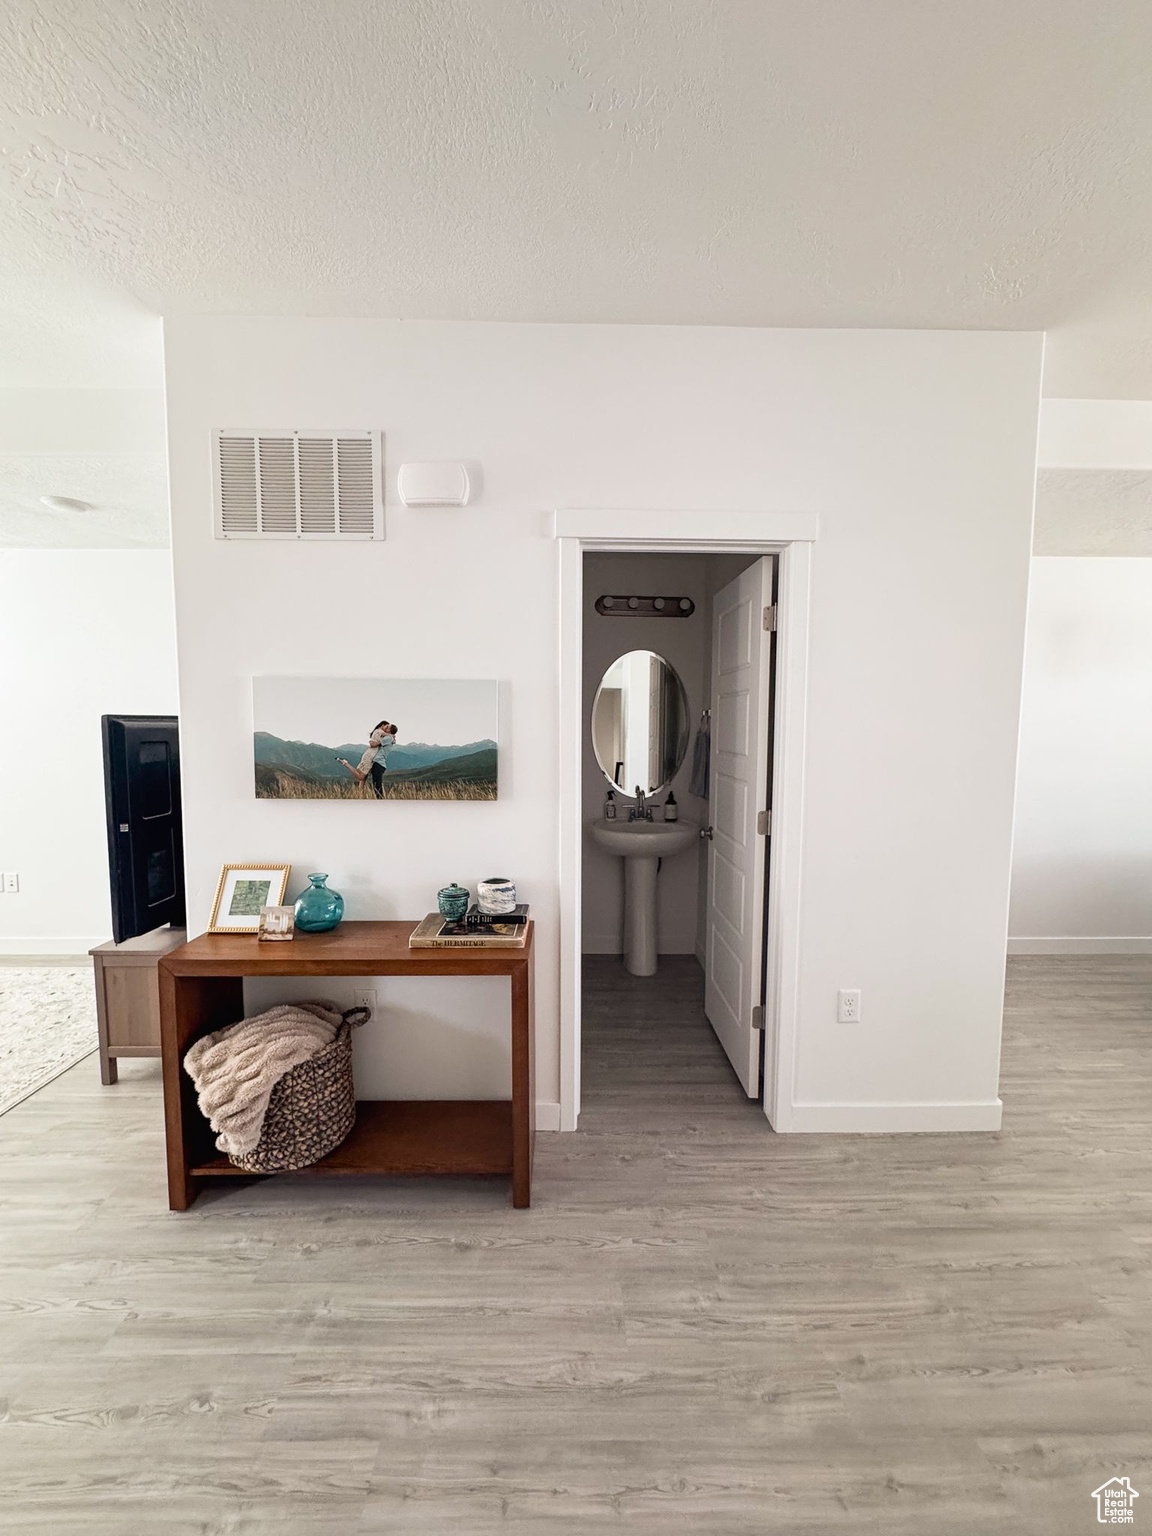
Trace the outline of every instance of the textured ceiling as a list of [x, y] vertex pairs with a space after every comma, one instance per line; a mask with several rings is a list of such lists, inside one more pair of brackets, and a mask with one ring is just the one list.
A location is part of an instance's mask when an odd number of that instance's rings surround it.
[[[166, 464], [163, 454], [49, 454], [0, 454], [0, 547], [78, 548], [162, 546], [169, 542]], [[43, 495], [65, 496], [90, 502], [92, 511], [59, 511], [42, 506], [39, 499]]]
[[1152, 472], [1140, 470], [1041, 469], [1038, 475], [1033, 554], [1126, 557], [1152, 557]]
[[760, 325], [1048, 328], [1048, 394], [1152, 397], [1152, 79], [1152, 9], [1145, 0], [972, 0], [949, 5], [910, 0], [186, 0], [19, 0], [0, 16], [0, 197], [4, 267], [0, 293], [0, 384], [151, 384], [158, 364], [157, 313], [207, 311]]
[[[78, 548], [155, 546], [168, 544], [169, 530], [163, 393], [159, 390], [0, 388], [0, 547]], [[73, 498], [88, 502], [91, 510], [81, 512], [46, 508], [40, 500], [45, 496]]]

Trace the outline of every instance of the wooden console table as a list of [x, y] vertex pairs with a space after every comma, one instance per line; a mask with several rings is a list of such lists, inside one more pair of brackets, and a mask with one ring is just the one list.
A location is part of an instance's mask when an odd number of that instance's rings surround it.
[[523, 949], [408, 949], [413, 922], [345, 922], [328, 934], [297, 934], [291, 942], [267, 942], [248, 935], [203, 935], [163, 956], [159, 962], [161, 1029], [170, 1209], [187, 1210], [200, 1191], [224, 1177], [261, 1177], [235, 1167], [216, 1150], [212, 1130], [197, 1106], [194, 1087], [182, 1064], [187, 1048], [199, 1037], [244, 1017], [243, 978], [287, 976], [346, 977], [431, 976], [508, 976], [511, 996], [511, 1098], [503, 1101], [359, 1101], [355, 1128], [342, 1145], [303, 1174], [510, 1174], [513, 1206], [529, 1206], [534, 1133], [533, 1026], [533, 925]]

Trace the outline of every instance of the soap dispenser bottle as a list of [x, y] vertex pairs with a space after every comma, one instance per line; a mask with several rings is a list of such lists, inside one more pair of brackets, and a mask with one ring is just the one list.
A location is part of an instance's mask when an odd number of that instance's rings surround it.
[[665, 802], [663, 818], [665, 822], [674, 822], [678, 821], [678, 806], [674, 794], [670, 791]]
[[607, 792], [604, 809], [604, 819], [609, 821], [617, 819], [617, 806], [615, 798], [615, 792], [611, 789]]

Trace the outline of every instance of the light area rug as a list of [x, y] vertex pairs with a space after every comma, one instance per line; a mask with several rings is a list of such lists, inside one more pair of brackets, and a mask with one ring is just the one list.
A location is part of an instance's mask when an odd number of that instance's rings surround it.
[[89, 966], [28, 966], [0, 966], [0, 1114], [4, 1113], [97, 1048], [97, 1027], [93, 969]]

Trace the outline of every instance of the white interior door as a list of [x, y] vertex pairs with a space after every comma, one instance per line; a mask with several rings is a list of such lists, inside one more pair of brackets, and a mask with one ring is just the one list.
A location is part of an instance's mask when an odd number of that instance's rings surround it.
[[757, 830], [768, 803], [771, 633], [765, 628], [764, 615], [771, 602], [773, 557], [761, 558], [715, 597], [713, 606], [711, 687], [712, 741], [709, 811], [710, 829], [707, 910], [705, 1012], [749, 1097], [760, 1096], [760, 1036], [752, 1017], [762, 998], [763, 936], [767, 834]]

